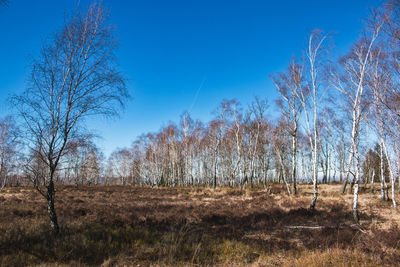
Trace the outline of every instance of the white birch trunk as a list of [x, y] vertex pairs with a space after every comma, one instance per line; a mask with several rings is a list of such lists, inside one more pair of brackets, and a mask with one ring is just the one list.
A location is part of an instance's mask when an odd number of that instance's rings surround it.
[[382, 138], [381, 142], [382, 142], [386, 156], [388, 163], [388, 167], [390, 175], [391, 184], [392, 188], [391, 187], [392, 200], [393, 206], [396, 210], [397, 208], [397, 204], [395, 198], [395, 185], [394, 170], [392, 169], [392, 165], [389, 157], [386, 145], [384, 139]]

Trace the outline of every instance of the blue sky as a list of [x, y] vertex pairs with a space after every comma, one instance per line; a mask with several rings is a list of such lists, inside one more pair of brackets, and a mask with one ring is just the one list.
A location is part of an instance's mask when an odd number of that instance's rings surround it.
[[[128, 146], [139, 134], [156, 131], [171, 121], [177, 122], [181, 113], [187, 109], [195, 120], [209, 121], [212, 117], [211, 112], [224, 98], [236, 98], [245, 106], [256, 96], [269, 99], [271, 105], [278, 96], [269, 78], [269, 74], [284, 70], [292, 55], [301, 53], [312, 30], [317, 28], [332, 33], [335, 46], [333, 52], [337, 55], [345, 53], [351, 44], [357, 39], [370, 7], [379, 5], [379, 0], [351, 0], [321, 1], [314, 0], [294, 1], [240, 0], [220, 1], [216, 0], [184, 1], [171, 0], [167, 1], [143, 0], [139, 1], [103, 0], [104, 5], [111, 11], [110, 22], [117, 26], [120, 44], [117, 52], [121, 70], [129, 80], [128, 86], [132, 96], [120, 118], [111, 120], [94, 118], [87, 122], [88, 127], [103, 137], [98, 143], [107, 156], [114, 148]], [[29, 59], [37, 55], [44, 40], [62, 26], [65, 12], [79, 6], [85, 9], [91, 1], [39, 0], [34, 1], [10, 0], [8, 7], [0, 7], [0, 98], [1, 102], [0, 117], [11, 113], [6, 100], [9, 95], [23, 91], [27, 74]]]

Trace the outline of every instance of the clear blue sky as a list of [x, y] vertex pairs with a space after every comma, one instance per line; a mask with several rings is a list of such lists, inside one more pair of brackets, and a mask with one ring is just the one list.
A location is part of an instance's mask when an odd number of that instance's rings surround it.
[[[316, 28], [334, 33], [335, 54], [343, 54], [357, 38], [362, 27], [362, 19], [366, 17], [371, 6], [377, 6], [382, 1], [364, 0], [340, 0], [332, 1], [312, 0], [294, 1], [240, 0], [204, 0], [200, 1], [182, 0], [139, 0], [103, 0], [104, 5], [111, 10], [111, 22], [117, 26], [120, 43], [118, 53], [121, 69], [129, 79], [128, 85], [133, 99], [129, 102], [120, 119], [108, 121], [94, 119], [88, 122], [88, 127], [103, 137], [99, 142], [107, 156], [114, 148], [128, 146], [139, 134], [156, 131], [171, 120], [177, 122], [181, 113], [189, 109], [193, 118], [208, 121], [212, 117], [211, 112], [223, 98], [236, 98], [245, 105], [250, 102], [255, 95], [268, 98], [272, 104], [277, 94], [267, 75], [284, 70], [293, 54], [300, 54], [311, 31]], [[11, 113], [5, 99], [11, 94], [21, 92], [24, 88], [29, 58], [38, 54], [42, 42], [62, 26], [65, 11], [70, 11], [78, 5], [84, 8], [91, 2], [86, 0], [38, 0], [34, 1], [10, 0], [8, 7], [0, 7], [0, 97], [1, 101], [0, 117]]]

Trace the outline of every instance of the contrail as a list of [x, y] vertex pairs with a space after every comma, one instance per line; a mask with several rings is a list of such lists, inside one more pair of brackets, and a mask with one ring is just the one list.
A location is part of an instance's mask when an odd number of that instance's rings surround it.
[[203, 86], [206, 79], [206, 77], [205, 75], [199, 87], [196, 92], [195, 96], [190, 107], [188, 111], [190, 113], [197, 100], [199, 94], [201, 89]]

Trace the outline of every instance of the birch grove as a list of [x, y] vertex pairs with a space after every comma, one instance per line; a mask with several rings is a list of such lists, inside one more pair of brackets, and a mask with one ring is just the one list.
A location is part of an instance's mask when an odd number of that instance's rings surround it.
[[32, 66], [28, 89], [22, 94], [16, 95], [11, 99], [21, 122], [21, 135], [15, 122], [9, 117], [0, 120], [0, 188], [30, 182], [46, 200], [52, 228], [57, 232], [59, 227], [55, 210], [55, 185], [60, 184], [88, 185], [111, 184], [158, 187], [167, 186], [207, 186], [215, 189], [220, 186], [236, 188], [268, 188], [273, 183], [280, 184], [282, 190], [290, 196], [298, 194], [298, 184], [312, 184], [312, 196], [309, 207], [310, 211], [316, 211], [320, 183], [342, 185], [340, 193], [352, 193], [352, 212], [355, 222], [360, 222], [358, 198], [362, 190], [391, 203], [397, 209], [396, 192], [400, 192], [400, 2], [393, 0], [374, 10], [360, 35], [345, 54], [337, 55], [327, 48], [334, 36], [315, 30], [305, 36], [306, 48], [301, 54], [301, 42], [298, 46], [301, 55], [288, 58], [287, 68], [270, 75], [271, 87], [277, 94], [277, 100], [258, 97], [243, 103], [236, 99], [222, 99], [208, 121], [196, 120], [188, 111], [182, 112], [179, 123], [169, 122], [159, 129], [133, 138], [133, 142], [125, 147], [117, 148], [106, 157], [101, 150], [94, 135], [82, 130], [85, 118], [91, 115], [115, 116], [128, 97], [125, 79], [117, 69], [114, 52], [117, 44], [112, 27], [107, 27], [106, 12], [100, 5], [92, 5], [85, 14], [78, 13], [66, 19], [66, 25], [46, 44]]

